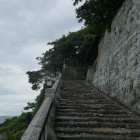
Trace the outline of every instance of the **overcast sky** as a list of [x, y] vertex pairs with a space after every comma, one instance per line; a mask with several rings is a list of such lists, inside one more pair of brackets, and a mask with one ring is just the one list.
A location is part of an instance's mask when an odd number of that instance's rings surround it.
[[55, 40], [60, 38], [63, 34], [67, 34], [69, 30], [70, 31], [76, 31], [82, 28], [84, 24], [79, 24], [76, 19], [75, 8], [72, 0], [0, 0], [0, 115], [9, 115], [11, 116], [20, 115], [24, 108], [27, 104], [27, 102], [33, 102], [36, 97], [40, 91], [35, 91], [31, 90], [31, 84], [28, 83], [28, 78], [25, 72], [40, 69], [40, 67], [37, 63], [36, 57], [40, 56], [47, 50], [53, 46], [46, 45], [47, 43]]

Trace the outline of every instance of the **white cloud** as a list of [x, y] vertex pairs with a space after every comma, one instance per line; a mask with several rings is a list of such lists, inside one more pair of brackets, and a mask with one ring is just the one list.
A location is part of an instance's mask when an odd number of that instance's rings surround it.
[[[0, 111], [1, 109], [0, 115], [4, 114], [3, 113], [7, 115], [18, 115], [20, 114], [21, 110], [23, 110], [23, 107], [25, 107], [27, 102], [33, 102], [36, 97], [39, 93], [39, 91], [32, 91], [30, 88], [30, 83], [29, 85], [27, 76], [20, 71], [20, 72], [14, 69], [10, 70], [8, 69], [6, 70], [5, 68], [5, 71], [6, 75], [2, 76], [5, 79], [0, 79], [0, 83], [1, 87], [0, 92]], [[10, 111], [10, 114], [9, 113]]]
[[37, 63], [36, 57], [41, 56], [41, 54], [52, 47], [47, 45], [46, 44], [60, 38], [63, 34], [67, 34], [69, 30], [72, 31], [79, 30], [84, 24], [78, 24], [77, 21], [75, 12], [75, 8], [72, 4], [74, 3], [70, 0], [55, 0], [51, 1], [47, 0], [40, 0], [42, 1], [36, 0], [37, 1], [31, 0], [1, 0], [0, 3], [0, 64], [0, 115], [19, 115], [24, 107], [25, 107], [27, 102], [32, 102], [40, 91], [32, 91], [31, 86], [28, 82], [28, 78], [25, 73], [30, 70], [36, 70], [40, 68], [40, 67]]

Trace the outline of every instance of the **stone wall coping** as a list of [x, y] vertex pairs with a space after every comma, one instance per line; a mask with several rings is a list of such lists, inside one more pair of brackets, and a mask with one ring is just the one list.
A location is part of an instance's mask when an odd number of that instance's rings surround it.
[[56, 91], [59, 84], [59, 81], [61, 80], [56, 80], [56, 81], [53, 86], [52, 89], [54, 89]]
[[[45, 124], [51, 123], [47, 121], [52, 118], [49, 118], [51, 113], [53, 113], [54, 116], [55, 110], [52, 108], [54, 108], [55, 94], [55, 92], [57, 92], [61, 78], [62, 77], [57, 77], [57, 79], [52, 88], [49, 88], [45, 90], [45, 99], [38, 111], [34, 117], [20, 140], [46, 140], [46, 138], [47, 134], [44, 135], [46, 135], [45, 138], [42, 139], [42, 134], [45, 133], [49, 133], [50, 129], [49, 131], [48, 128], [43, 129], [45, 128], [43, 127], [47, 125]], [[53, 112], [52, 111], [53, 109]]]
[[45, 91], [45, 97], [50, 97], [54, 98], [55, 92], [56, 92], [59, 85], [59, 83], [61, 79], [61, 77], [57, 77], [57, 79], [52, 87], [53, 88], [46, 88]]
[[53, 99], [54, 98], [48, 97], [46, 98], [45, 99], [43, 103], [36, 114], [28, 127], [22, 137], [21, 140], [38, 140], [40, 136], [43, 126], [49, 113], [49, 111], [51, 107]]

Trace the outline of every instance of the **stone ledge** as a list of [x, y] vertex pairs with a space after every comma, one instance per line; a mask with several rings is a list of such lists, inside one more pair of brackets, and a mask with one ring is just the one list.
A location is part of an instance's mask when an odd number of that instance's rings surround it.
[[48, 116], [49, 111], [52, 104], [53, 98], [49, 97], [47, 98], [46, 98], [40, 108], [36, 114], [28, 127], [22, 137], [21, 140], [38, 140], [38, 139], [40, 135], [44, 124], [46, 119], [46, 116]]

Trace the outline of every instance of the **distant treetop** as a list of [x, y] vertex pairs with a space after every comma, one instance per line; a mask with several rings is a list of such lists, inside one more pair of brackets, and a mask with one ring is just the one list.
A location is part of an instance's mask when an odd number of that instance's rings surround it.
[[[77, 18], [79, 19], [78, 22], [80, 22], [84, 21], [84, 25], [87, 26], [92, 26], [92, 27], [94, 31], [94, 35], [100, 36], [104, 34], [105, 30], [108, 29], [110, 30], [111, 24], [112, 21], [114, 17], [125, 0], [85, 0], [84, 4], [78, 8], [76, 10]], [[73, 4], [76, 5], [80, 2], [82, 2], [82, 0], [75, 0]]]

